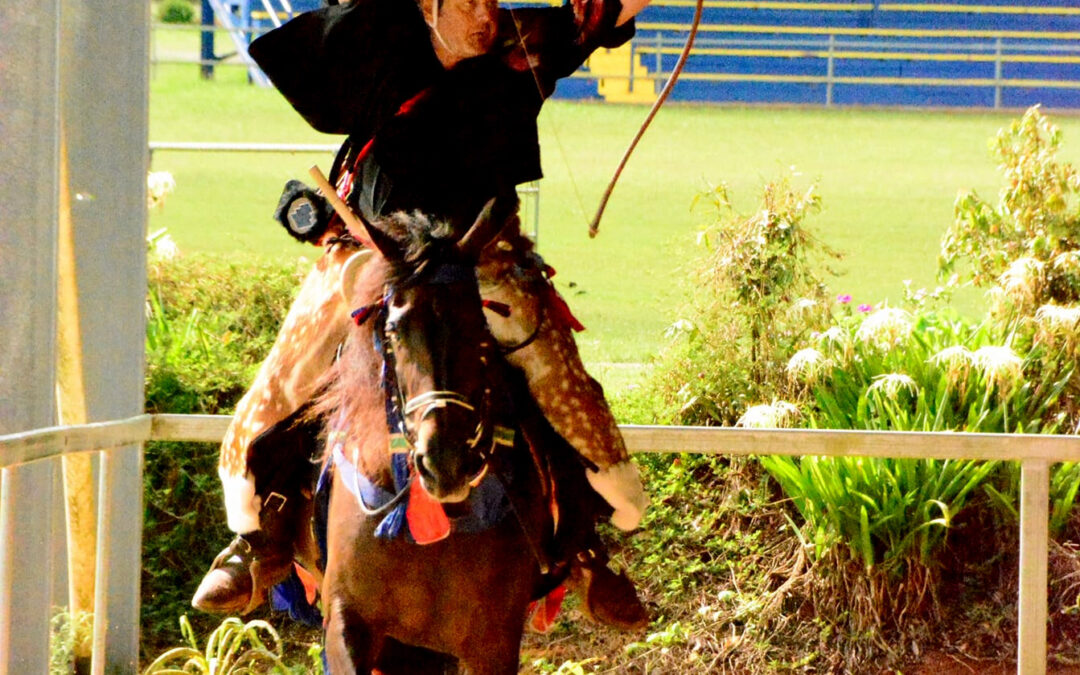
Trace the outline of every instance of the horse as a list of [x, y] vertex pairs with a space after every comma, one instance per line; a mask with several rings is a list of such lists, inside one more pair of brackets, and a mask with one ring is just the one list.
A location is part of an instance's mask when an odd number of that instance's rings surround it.
[[[353, 313], [355, 324], [333, 370], [321, 410], [328, 422], [327, 452], [334, 467], [327, 519], [327, 558], [322, 587], [326, 659], [333, 675], [371, 672], [432, 673], [462, 666], [475, 675], [506, 675], [518, 672], [520, 644], [530, 602], [551, 587], [549, 551], [552, 545], [552, 479], [542, 470], [545, 463], [523, 440], [543, 438], [542, 416], [507, 403], [506, 390], [522, 388], [504, 368], [487, 325], [474, 271], [481, 250], [497, 236], [502, 219], [494, 199], [459, 240], [446, 225], [434, 225], [421, 215], [401, 215], [364, 227], [377, 252], [358, 274], [353, 291], [360, 309]], [[476, 504], [484, 501], [508, 507], [489, 528], [458, 532], [457, 524], [470, 518]], [[435, 522], [434, 542], [420, 546], [402, 531], [388, 539], [380, 530], [397, 526], [413, 535]], [[513, 413], [534, 422], [511, 440], [499, 424]], [[435, 501], [434, 518], [413, 514], [413, 505]], [[588, 490], [579, 470], [576, 487], [571, 471], [565, 489]], [[381, 491], [390, 501], [381, 507], [367, 501]], [[557, 451], [559, 440], [551, 432], [546, 441]], [[405, 516], [400, 515], [405, 498], [411, 503]]]

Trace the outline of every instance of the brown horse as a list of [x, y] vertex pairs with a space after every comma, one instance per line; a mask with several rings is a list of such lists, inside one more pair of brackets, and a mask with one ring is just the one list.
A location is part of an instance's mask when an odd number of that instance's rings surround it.
[[[490, 202], [469, 232], [456, 241], [447, 227], [433, 226], [420, 216], [400, 217], [367, 229], [379, 252], [360, 272], [354, 291], [363, 307], [354, 314], [357, 323], [336, 366], [326, 400], [330, 402], [328, 448], [336, 463], [328, 521], [328, 556], [323, 587], [327, 656], [331, 673], [441, 672], [458, 664], [477, 675], [516, 673], [528, 605], [546, 582], [542, 571], [551, 542], [552, 519], [548, 484], [522, 437], [543, 434], [535, 429], [518, 434], [512, 448], [497, 428], [510, 414], [505, 393], [510, 384], [488, 330], [475, 277], [475, 265], [481, 249], [496, 236], [501, 219], [493, 215]], [[402, 531], [389, 538], [377, 535], [405, 500], [424, 502], [421, 489], [440, 504], [455, 531], [431, 544], [417, 545]], [[456, 523], [467, 518], [485, 483], [495, 480], [506, 512], [485, 530], [461, 532]], [[411, 471], [395, 485], [392, 455], [398, 445], [407, 451], [398, 459]], [[391, 501], [382, 508], [367, 501], [375, 488], [384, 490]], [[412, 503], [402, 529], [415, 534]]]

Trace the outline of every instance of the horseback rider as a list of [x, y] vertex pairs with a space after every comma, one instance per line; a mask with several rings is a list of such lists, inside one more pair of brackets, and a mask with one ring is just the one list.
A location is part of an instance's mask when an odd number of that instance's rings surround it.
[[[493, 0], [421, 0], [420, 7], [404, 0], [358, 0], [305, 14], [252, 43], [250, 53], [293, 106], [320, 132], [349, 134], [329, 176], [340, 196], [369, 222], [397, 211], [420, 211], [466, 227], [489, 197], [541, 176], [535, 116], [559, 79], [573, 73], [596, 48], [620, 46], [634, 34], [633, 17], [649, 0], [572, 0], [565, 6], [502, 11]], [[330, 211], [311, 197], [327, 231], [309, 240], [328, 245], [328, 252], [308, 278], [254, 384], [241, 402], [223, 444], [219, 473], [223, 481], [229, 525], [239, 535], [217, 558], [192, 600], [196, 608], [220, 612], [250, 611], [264, 600], [267, 587], [283, 579], [291, 569], [293, 541], [304, 495], [296, 476], [314, 432], [297, 422], [344, 332], [349, 300], [338, 292], [347, 263], [356, 254]], [[626, 531], [638, 527], [647, 499], [599, 384], [586, 374], [570, 331], [574, 321], [545, 277], [546, 269], [517, 230], [515, 213], [509, 231], [477, 270], [483, 296], [512, 307], [508, 317], [489, 314], [492, 332], [501, 343], [517, 347], [506, 359], [524, 372], [530, 390], [549, 422], [581, 455], [590, 485], [612, 506], [612, 523]], [[601, 620], [626, 627], [642, 626], [645, 614], [628, 579], [608, 569], [600, 546], [582, 552], [574, 568], [586, 594], [585, 608]], [[333, 324], [321, 332], [306, 330], [319, 321]], [[297, 337], [304, 341], [304, 353], [295, 357]]]

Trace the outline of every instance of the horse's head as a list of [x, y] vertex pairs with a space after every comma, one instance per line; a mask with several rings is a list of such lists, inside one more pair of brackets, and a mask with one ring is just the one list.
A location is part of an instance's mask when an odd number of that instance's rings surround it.
[[504, 219], [493, 216], [493, 202], [489, 202], [468, 232], [457, 241], [447, 226], [433, 225], [419, 215], [399, 215], [368, 229], [371, 240], [389, 264], [377, 312], [372, 312], [375, 351], [382, 357], [382, 377], [390, 432], [403, 436], [422, 487], [438, 501], [457, 502], [466, 499], [471, 486], [486, 469], [486, 454], [493, 444], [489, 407], [491, 391], [489, 364], [493, 356], [493, 342], [487, 327], [474, 271], [480, 250], [496, 236]]

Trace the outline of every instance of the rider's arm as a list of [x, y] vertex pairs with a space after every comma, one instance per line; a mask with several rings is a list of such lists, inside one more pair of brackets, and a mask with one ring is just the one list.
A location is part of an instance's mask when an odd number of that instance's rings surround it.
[[622, 0], [622, 8], [616, 21], [616, 26], [621, 26], [634, 17], [639, 13], [648, 5], [651, 0]]

